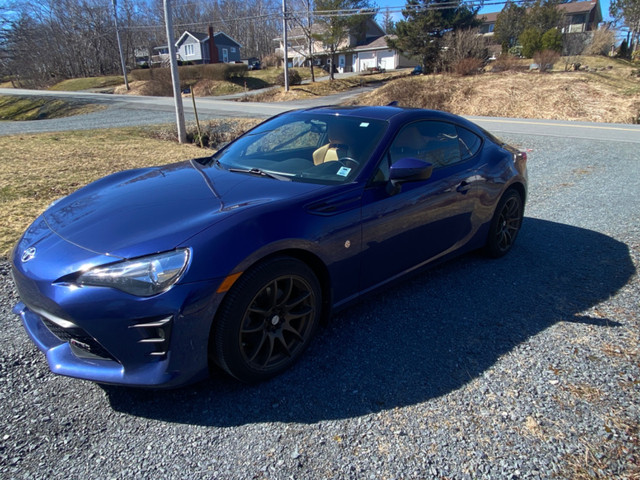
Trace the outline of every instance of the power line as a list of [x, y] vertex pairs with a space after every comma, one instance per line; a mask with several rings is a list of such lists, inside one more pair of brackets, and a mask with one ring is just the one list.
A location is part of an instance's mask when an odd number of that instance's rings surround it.
[[[434, 10], [443, 10], [463, 6], [470, 8], [492, 5], [505, 5], [509, 0], [496, 0], [489, 2], [483, 2], [480, 0], [473, 0], [473, 1], [460, 3], [456, 1], [450, 1], [437, 4], [427, 5], [415, 5], [392, 7], [385, 8], [385, 12], [396, 13], [402, 13], [406, 11], [420, 12]], [[314, 17], [342, 17], [358, 15], [375, 15], [380, 13], [378, 9], [337, 9], [333, 10], [316, 10], [312, 11], [302, 10], [288, 10], [288, 18], [306, 18], [308, 14]], [[173, 26], [179, 28], [194, 27], [212, 25], [219, 25], [265, 19], [278, 19], [282, 18], [282, 11], [278, 10], [260, 15], [212, 20], [184, 23], [177, 23]], [[124, 27], [122, 29], [135, 30], [156, 29], [163, 28], [163, 24], [155, 25], [140, 25]], [[526, 3], [526, 0], [510, 0], [511, 4]]]

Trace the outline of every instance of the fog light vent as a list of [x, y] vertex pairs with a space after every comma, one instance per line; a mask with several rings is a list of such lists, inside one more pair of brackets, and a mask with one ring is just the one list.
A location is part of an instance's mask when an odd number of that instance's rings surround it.
[[142, 338], [137, 342], [140, 344], [145, 344], [151, 346], [150, 356], [159, 357], [164, 357], [168, 352], [171, 329], [173, 317], [168, 317], [133, 325], [129, 328], [136, 328], [141, 334]]

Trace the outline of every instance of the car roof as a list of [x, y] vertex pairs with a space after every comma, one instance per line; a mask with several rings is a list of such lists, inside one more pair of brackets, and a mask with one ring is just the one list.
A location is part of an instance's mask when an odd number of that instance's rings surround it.
[[456, 123], [466, 127], [478, 133], [487, 134], [475, 124], [464, 118], [444, 111], [415, 108], [401, 107], [393, 105], [385, 106], [323, 106], [306, 109], [292, 111], [291, 113], [319, 113], [329, 115], [364, 118], [381, 120], [391, 122], [397, 125], [419, 120], [437, 120]]
[[393, 105], [385, 106], [322, 106], [297, 111], [300, 112], [311, 112], [316, 113], [320, 112], [324, 114], [349, 117], [350, 116], [383, 120], [400, 119], [398, 117], [409, 121], [412, 117], [424, 119], [458, 121], [456, 122], [465, 121], [461, 117], [443, 111], [414, 108], [401, 107]]

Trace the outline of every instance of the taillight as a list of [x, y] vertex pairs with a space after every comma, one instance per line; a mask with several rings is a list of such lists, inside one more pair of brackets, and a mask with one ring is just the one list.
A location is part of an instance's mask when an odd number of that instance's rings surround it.
[[520, 151], [514, 155], [514, 160], [517, 161], [521, 161], [522, 163], [526, 163], [527, 161], [527, 153], [523, 151]]

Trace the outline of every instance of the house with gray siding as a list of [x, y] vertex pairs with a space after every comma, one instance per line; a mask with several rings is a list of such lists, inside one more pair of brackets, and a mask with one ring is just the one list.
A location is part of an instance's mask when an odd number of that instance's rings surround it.
[[218, 32], [214, 33], [210, 27], [209, 33], [192, 32], [186, 31], [183, 33], [176, 43], [176, 47], [178, 54], [178, 59], [184, 62], [190, 62], [196, 64], [203, 64], [223, 62], [224, 63], [232, 63], [241, 61], [241, 51], [242, 45], [226, 34], [222, 32]]

